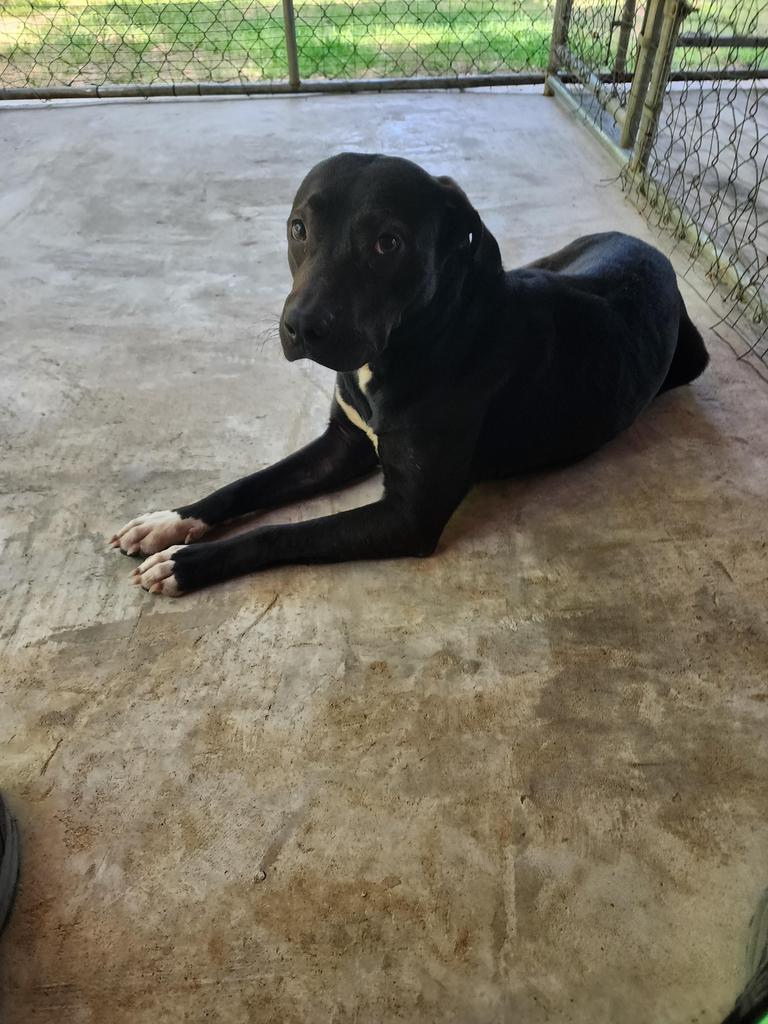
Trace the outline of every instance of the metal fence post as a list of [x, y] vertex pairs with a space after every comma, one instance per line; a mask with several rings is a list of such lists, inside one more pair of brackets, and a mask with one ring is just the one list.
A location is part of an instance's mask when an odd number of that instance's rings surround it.
[[643, 105], [629, 167], [630, 171], [645, 170], [656, 135], [678, 36], [682, 22], [689, 10], [684, 0], [662, 0], [664, 9], [663, 17], [655, 59], [651, 73], [645, 101]]
[[298, 60], [298, 54], [296, 33], [295, 14], [293, 0], [282, 0], [285, 37], [288, 65], [288, 78], [290, 87], [296, 90], [300, 89], [301, 83]]
[[[561, 64], [559, 48], [567, 42], [573, 0], [556, 0], [549, 58], [546, 72], [547, 76], [555, 76]], [[547, 97], [553, 95], [553, 91], [545, 78], [544, 93]]]

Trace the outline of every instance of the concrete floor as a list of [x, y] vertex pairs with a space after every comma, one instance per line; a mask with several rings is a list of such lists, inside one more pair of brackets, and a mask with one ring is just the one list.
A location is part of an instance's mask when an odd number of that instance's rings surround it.
[[[530, 259], [588, 230], [617, 227], [653, 238], [623, 199], [602, 149], [555, 104], [540, 96], [481, 93], [98, 105], [0, 111], [4, 190], [0, 202], [3, 539], [0, 779], [21, 822], [25, 871], [13, 923], [0, 944], [3, 1024], [154, 1024], [167, 1021], [304, 1022], [716, 1024], [739, 989], [747, 922], [768, 877], [768, 630], [766, 626], [768, 387], [708, 329], [714, 317], [687, 286], [686, 299], [713, 352], [713, 367], [694, 387], [665, 395], [617, 442], [578, 466], [528, 479], [479, 487], [455, 515], [433, 560], [274, 570], [171, 602], [132, 589], [129, 561], [105, 550], [104, 537], [138, 511], [181, 503], [277, 458], [318, 432], [326, 416], [333, 375], [309, 364], [287, 364], [263, 331], [278, 314], [288, 283], [282, 225], [296, 184], [314, 161], [346, 147], [402, 154], [459, 179], [496, 233], [509, 266]], [[357, 505], [378, 491], [375, 481], [313, 504], [312, 512]]]

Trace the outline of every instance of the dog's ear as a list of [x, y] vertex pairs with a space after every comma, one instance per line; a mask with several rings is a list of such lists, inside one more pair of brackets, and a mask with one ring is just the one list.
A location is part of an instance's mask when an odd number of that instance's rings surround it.
[[452, 242], [462, 248], [466, 246], [471, 256], [474, 257], [480, 247], [485, 229], [479, 214], [472, 205], [462, 188], [451, 178], [447, 176], [438, 176], [435, 180], [440, 184], [445, 199], [448, 230], [449, 236]]

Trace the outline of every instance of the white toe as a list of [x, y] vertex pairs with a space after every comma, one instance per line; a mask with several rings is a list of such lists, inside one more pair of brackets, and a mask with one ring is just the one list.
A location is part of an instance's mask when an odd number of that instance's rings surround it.
[[200, 520], [192, 517], [183, 518], [176, 512], [171, 509], [143, 514], [131, 520], [109, 540], [112, 548], [119, 548], [126, 554], [138, 554], [149, 555], [163, 550], [174, 544], [190, 543], [202, 537], [208, 530], [208, 526]]
[[174, 575], [174, 554], [185, 545], [175, 545], [149, 557], [133, 572], [132, 577], [134, 583], [151, 592], [165, 596], [179, 596], [182, 592]]

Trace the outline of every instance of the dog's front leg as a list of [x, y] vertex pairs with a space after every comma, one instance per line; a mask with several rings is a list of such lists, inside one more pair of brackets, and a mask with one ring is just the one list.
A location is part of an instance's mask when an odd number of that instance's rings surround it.
[[111, 538], [111, 545], [127, 554], [152, 554], [176, 544], [185, 544], [198, 540], [213, 527], [251, 512], [265, 510], [298, 501], [342, 486], [373, 471], [378, 461], [371, 442], [362, 430], [347, 422], [334, 402], [331, 420], [325, 432], [313, 442], [274, 465], [229, 484], [195, 503], [169, 510], [144, 514], [131, 521]]
[[469, 456], [454, 451], [450, 460], [436, 460], [433, 451], [425, 453], [399, 448], [397, 455], [402, 461], [388, 470], [385, 463], [385, 493], [382, 499], [370, 505], [299, 523], [258, 527], [249, 533], [217, 542], [207, 542], [190, 547], [174, 546], [149, 558], [134, 572], [134, 582], [154, 593], [175, 596], [193, 589], [278, 564], [311, 563], [428, 555], [433, 551], [445, 524], [471, 484]]

